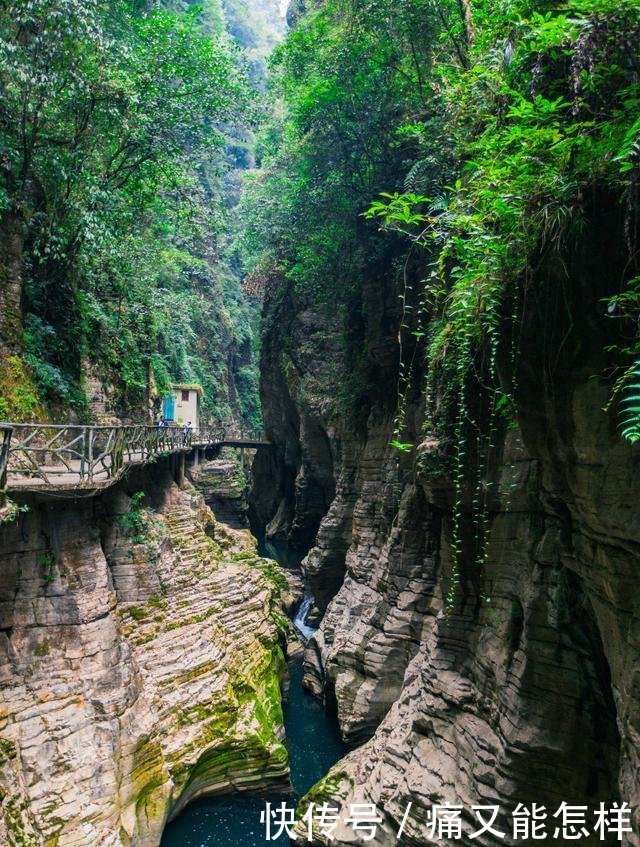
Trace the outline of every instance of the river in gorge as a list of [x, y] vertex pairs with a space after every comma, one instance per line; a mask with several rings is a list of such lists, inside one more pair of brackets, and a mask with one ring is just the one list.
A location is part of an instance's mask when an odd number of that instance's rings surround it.
[[[254, 847], [264, 847], [267, 843], [260, 815], [268, 801], [279, 803], [283, 800], [282, 794], [266, 795], [235, 794], [196, 801], [184, 810], [165, 830], [160, 847]], [[315, 784], [346, 751], [334, 719], [329, 716], [321, 704], [302, 688], [302, 659], [296, 659], [290, 663], [290, 686], [288, 699], [284, 709], [284, 720], [286, 731], [286, 742], [290, 758], [291, 780], [297, 795], [302, 796]], [[311, 602], [307, 594], [295, 621], [296, 626], [306, 638], [313, 632], [306, 624], [305, 617]], [[271, 548], [268, 552], [285, 566], [291, 566], [290, 562]], [[281, 837], [280, 844], [286, 844], [288, 839]]]

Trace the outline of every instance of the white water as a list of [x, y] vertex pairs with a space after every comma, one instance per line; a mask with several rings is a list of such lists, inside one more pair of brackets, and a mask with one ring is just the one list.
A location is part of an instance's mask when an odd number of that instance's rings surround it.
[[307, 642], [316, 631], [316, 629], [306, 624], [306, 619], [308, 614], [314, 603], [314, 598], [312, 594], [307, 591], [304, 596], [293, 621], [294, 625], [298, 630]]

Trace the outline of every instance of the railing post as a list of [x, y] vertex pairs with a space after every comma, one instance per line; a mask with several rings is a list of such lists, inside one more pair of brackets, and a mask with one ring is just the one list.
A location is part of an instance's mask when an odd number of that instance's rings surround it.
[[82, 431], [82, 443], [80, 459], [80, 481], [84, 480], [85, 472], [85, 467], [87, 454], [88, 450], [87, 435], [87, 427], [84, 427]]
[[2, 442], [0, 446], [0, 498], [2, 492], [6, 486], [7, 470], [9, 451], [12, 432], [12, 428], [8, 427], [2, 429]]
[[112, 456], [110, 466], [110, 478], [116, 477], [124, 463], [125, 441], [123, 430], [121, 428], [113, 427], [113, 447], [111, 453]]
[[92, 427], [90, 427], [88, 433], [87, 451], [88, 469], [88, 476], [89, 482], [93, 482], [93, 463], [94, 441], [94, 431]]

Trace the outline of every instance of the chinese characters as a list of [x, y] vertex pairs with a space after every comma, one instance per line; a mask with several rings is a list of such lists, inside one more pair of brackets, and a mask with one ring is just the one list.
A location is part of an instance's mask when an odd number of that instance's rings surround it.
[[[518, 804], [506, 818], [500, 816], [500, 807], [491, 805], [473, 805], [466, 813], [462, 805], [435, 804], [422, 811], [420, 818], [411, 819], [413, 803], [409, 802], [399, 823], [385, 823], [393, 829], [397, 841], [401, 838], [411, 820], [414, 830], [421, 827], [430, 839], [455, 841], [464, 839], [475, 840], [485, 833], [502, 840], [508, 835], [510, 840], [528, 842], [549, 839], [577, 842], [595, 833], [601, 842], [612, 838], [621, 841], [625, 833], [631, 832], [631, 810], [627, 803], [600, 804], [591, 814], [587, 806], [562, 803], [555, 811], [535, 803], [528, 805]], [[362, 842], [374, 841], [378, 828], [386, 822], [374, 804], [352, 802], [347, 815], [340, 816], [340, 809], [325, 802], [321, 804], [311, 803], [301, 816], [297, 819], [295, 809], [283, 801], [278, 805], [267, 803], [261, 817], [267, 841], [277, 841], [281, 836], [300, 841], [311, 841], [315, 833], [332, 842], [339, 824], [350, 827]], [[500, 817], [502, 829], [495, 823]]]

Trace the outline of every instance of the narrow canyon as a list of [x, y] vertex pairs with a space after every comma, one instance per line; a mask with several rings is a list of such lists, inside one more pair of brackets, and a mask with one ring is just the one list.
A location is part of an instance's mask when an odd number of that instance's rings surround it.
[[7, 0], [0, 4], [0, 847], [258, 847], [275, 842], [322, 847], [583, 845], [640, 846], [640, 1], [420, 0]]

